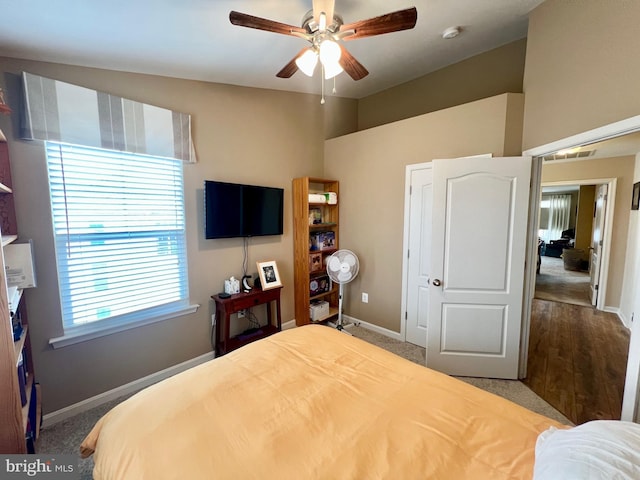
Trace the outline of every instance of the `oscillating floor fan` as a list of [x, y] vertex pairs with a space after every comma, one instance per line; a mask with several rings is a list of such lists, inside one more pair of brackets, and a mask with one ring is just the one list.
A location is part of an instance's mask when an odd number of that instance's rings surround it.
[[331, 280], [339, 285], [338, 319], [335, 328], [343, 332], [344, 330], [342, 319], [342, 309], [344, 285], [352, 281], [357, 276], [359, 269], [359, 262], [358, 257], [351, 251], [344, 248], [333, 253], [327, 260], [327, 272]]

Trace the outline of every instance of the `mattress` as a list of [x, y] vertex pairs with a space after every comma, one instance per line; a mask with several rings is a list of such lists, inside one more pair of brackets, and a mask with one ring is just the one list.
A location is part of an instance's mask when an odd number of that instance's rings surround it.
[[112, 409], [95, 426], [81, 445], [82, 456], [94, 455], [96, 479], [415, 479], [532, 479], [536, 439], [541, 432], [552, 426], [562, 428], [557, 422], [456, 379], [411, 362], [361, 340], [321, 325], [311, 325], [280, 332], [146, 388]]

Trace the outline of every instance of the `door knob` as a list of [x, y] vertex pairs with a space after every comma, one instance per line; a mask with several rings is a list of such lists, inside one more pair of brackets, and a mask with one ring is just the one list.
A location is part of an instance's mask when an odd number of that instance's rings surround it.
[[438, 279], [434, 279], [432, 283], [433, 285], [437, 287], [441, 285], [441, 281]]

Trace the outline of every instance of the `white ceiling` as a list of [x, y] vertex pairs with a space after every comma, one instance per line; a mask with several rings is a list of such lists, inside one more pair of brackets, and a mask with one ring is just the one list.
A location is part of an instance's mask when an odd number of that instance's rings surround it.
[[[299, 38], [235, 26], [229, 23], [229, 11], [234, 10], [300, 27], [303, 15], [311, 8], [312, 0], [36, 0], [21, 1], [0, 0], [0, 55], [36, 60], [264, 88], [311, 93], [320, 93], [320, 76], [308, 77], [299, 72], [289, 79], [276, 78], [275, 74], [305, 46], [306, 42]], [[335, 10], [346, 23], [370, 18], [414, 6], [418, 9], [417, 26], [411, 30], [345, 42], [345, 46], [371, 73], [356, 83], [345, 72], [337, 77], [337, 96], [361, 98], [526, 36], [529, 12], [543, 0], [336, 0]], [[460, 26], [464, 32], [453, 40], [443, 40], [440, 33], [449, 26]]]

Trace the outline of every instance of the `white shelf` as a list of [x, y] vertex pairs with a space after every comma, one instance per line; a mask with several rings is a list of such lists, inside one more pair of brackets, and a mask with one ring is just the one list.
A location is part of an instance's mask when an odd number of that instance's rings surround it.
[[17, 235], [7, 235], [2, 237], [2, 247], [4, 247], [17, 240]]

